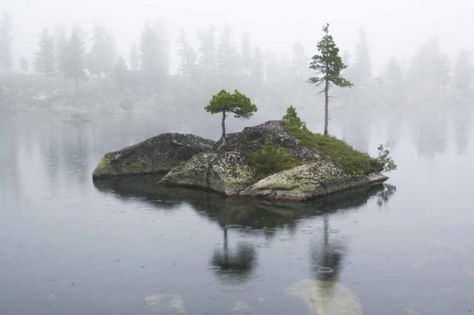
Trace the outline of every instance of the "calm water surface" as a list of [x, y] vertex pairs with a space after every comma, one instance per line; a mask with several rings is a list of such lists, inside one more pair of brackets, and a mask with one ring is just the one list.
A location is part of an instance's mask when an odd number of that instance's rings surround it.
[[387, 132], [381, 124], [359, 134], [344, 134], [344, 128], [334, 128], [334, 132], [349, 139], [357, 146], [373, 149], [388, 138], [394, 140], [393, 155], [400, 167], [385, 185], [337, 195], [311, 203], [272, 205], [223, 197], [207, 192], [157, 187], [153, 176], [115, 179], [93, 183], [90, 174], [98, 160], [105, 153], [164, 131], [192, 131], [210, 137], [212, 130], [172, 126], [151, 117], [93, 117], [90, 121], [74, 122], [60, 116], [2, 115], [0, 129], [0, 315], [33, 314], [276, 314], [474, 314], [474, 207], [472, 178], [474, 174], [472, 131], [466, 118], [453, 119], [446, 129], [437, 123], [395, 127], [395, 132]]

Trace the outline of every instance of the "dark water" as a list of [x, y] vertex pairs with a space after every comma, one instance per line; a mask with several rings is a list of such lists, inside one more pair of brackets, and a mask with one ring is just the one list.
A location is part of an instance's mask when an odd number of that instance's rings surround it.
[[384, 121], [365, 129], [335, 127], [334, 132], [360, 147], [374, 151], [377, 144], [389, 139], [394, 143], [392, 153], [399, 166], [386, 185], [340, 194], [311, 203], [273, 205], [228, 198], [206, 192], [156, 187], [154, 177], [121, 178], [93, 183], [90, 174], [102, 154], [167, 130], [193, 131], [205, 136], [211, 136], [209, 125], [198, 128], [173, 126], [155, 117], [91, 117], [89, 121], [72, 121], [61, 116], [31, 115], [2, 115], [0, 141], [0, 314], [240, 314], [474, 314], [474, 188], [472, 184], [474, 151], [469, 118], [459, 115], [452, 119], [442, 115], [402, 125], [394, 125]]

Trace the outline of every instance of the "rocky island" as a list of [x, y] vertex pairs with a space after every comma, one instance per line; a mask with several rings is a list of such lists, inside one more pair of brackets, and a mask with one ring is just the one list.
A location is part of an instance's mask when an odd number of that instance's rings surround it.
[[287, 115], [280, 121], [269, 121], [257, 126], [249, 127], [238, 133], [228, 134], [224, 145], [190, 134], [166, 133], [129, 147], [105, 155], [97, 166], [93, 173], [94, 180], [114, 176], [151, 174], [155, 173], [164, 175], [155, 185], [169, 185], [211, 190], [229, 196], [245, 196], [269, 200], [303, 201], [349, 189], [381, 183], [388, 178], [381, 173], [384, 168], [383, 161], [356, 150], [338, 139], [309, 132], [296, 115], [291, 116]]

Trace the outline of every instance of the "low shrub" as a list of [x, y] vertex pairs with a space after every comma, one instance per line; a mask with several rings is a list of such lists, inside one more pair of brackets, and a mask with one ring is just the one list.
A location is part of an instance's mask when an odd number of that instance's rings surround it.
[[343, 141], [331, 136], [326, 136], [310, 132], [306, 127], [305, 123], [299, 118], [294, 107], [290, 106], [282, 120], [284, 125], [291, 134], [306, 146], [313, 149], [322, 155], [327, 157], [336, 162], [348, 173], [355, 176], [369, 174], [375, 172], [379, 172], [383, 170], [384, 166], [381, 160], [372, 158], [366, 153], [357, 150]]
[[284, 148], [275, 146], [270, 140], [267, 140], [261, 149], [251, 155], [251, 165], [255, 168], [257, 177], [262, 177], [285, 170], [297, 166], [297, 162], [293, 158], [289, 152]]

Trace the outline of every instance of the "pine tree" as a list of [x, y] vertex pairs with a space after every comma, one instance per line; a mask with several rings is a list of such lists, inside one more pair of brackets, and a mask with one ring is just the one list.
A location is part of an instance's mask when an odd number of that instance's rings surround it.
[[133, 70], [137, 70], [139, 66], [139, 60], [137, 48], [135, 44], [131, 47], [129, 55], [129, 60], [130, 68]]
[[260, 83], [263, 81], [264, 75], [264, 65], [263, 56], [259, 48], [255, 47], [253, 51], [251, 67], [251, 75], [255, 83]]
[[359, 39], [356, 45], [354, 60], [351, 66], [347, 71], [347, 76], [349, 79], [357, 84], [363, 84], [367, 82], [371, 79], [372, 75], [372, 70], [368, 43], [366, 37], [366, 32], [364, 28], [361, 28], [359, 32]]
[[127, 80], [127, 67], [124, 59], [121, 55], [116, 63], [115, 63], [113, 71], [113, 77], [117, 87], [120, 90], [124, 90], [122, 89], [126, 86]]
[[24, 56], [22, 56], [19, 60], [19, 66], [22, 71], [26, 73], [28, 71], [29, 65], [28, 59]]
[[180, 47], [179, 50], [179, 54], [181, 59], [181, 63], [180, 70], [182, 75], [185, 76], [190, 77], [194, 75], [196, 70], [196, 65], [197, 57], [196, 53], [189, 43], [184, 31], [181, 32], [179, 43]]
[[323, 28], [324, 36], [317, 44], [317, 54], [313, 56], [309, 68], [316, 72], [316, 76], [309, 79], [309, 82], [319, 86], [323, 83], [324, 87], [321, 93], [325, 94], [325, 112], [324, 135], [328, 135], [328, 115], [329, 91], [331, 84], [340, 87], [348, 87], [353, 86], [351, 82], [341, 76], [341, 72], [347, 67], [343, 62], [339, 55], [339, 51], [331, 35], [329, 35], [329, 24], [326, 24]]
[[461, 93], [467, 92], [471, 89], [474, 77], [474, 70], [473, 65], [471, 61], [469, 51], [464, 50], [459, 53], [456, 59], [453, 70], [453, 84], [456, 92]]
[[56, 70], [55, 65], [54, 42], [53, 37], [49, 33], [47, 29], [45, 29], [41, 32], [38, 46], [38, 50], [35, 57], [34, 63], [34, 67], [37, 72], [47, 76], [51, 76], [55, 74]]
[[140, 48], [141, 52], [141, 69], [150, 76], [157, 78], [158, 77], [162, 78], [168, 74], [169, 63], [168, 56], [167, 44], [157, 23], [155, 25], [151, 26], [147, 24], [142, 32]]
[[92, 45], [88, 57], [88, 68], [92, 74], [96, 74], [99, 79], [104, 75], [106, 76], [111, 73], [114, 66], [114, 60], [116, 60], [116, 53], [114, 40], [112, 35], [105, 27], [95, 26], [93, 32]]
[[236, 74], [237, 66], [237, 57], [236, 50], [232, 42], [232, 33], [229, 27], [227, 25], [223, 30], [220, 39], [217, 54], [217, 65], [218, 75], [222, 78], [227, 79], [232, 77]]
[[11, 37], [11, 20], [9, 14], [4, 14], [1, 21], [0, 26], [0, 71], [2, 70], [6, 71], [12, 66], [13, 62], [12, 52], [11, 45], [12, 38]]
[[60, 24], [55, 29], [54, 40], [55, 38], [55, 48], [56, 62], [55, 66], [58, 72], [62, 74], [65, 78], [66, 65], [67, 59], [67, 51], [68, 41], [66, 37], [64, 26]]
[[203, 73], [205, 77], [211, 77], [215, 74], [216, 66], [216, 48], [215, 29], [212, 25], [207, 31], [203, 31], [199, 32], [199, 66]]
[[84, 43], [79, 28], [76, 27], [73, 31], [65, 49], [65, 56], [64, 73], [66, 78], [74, 79], [76, 90], [80, 79], [84, 78], [85, 61], [85, 56]]
[[304, 75], [306, 67], [306, 58], [304, 48], [302, 44], [300, 43], [295, 43], [293, 47], [293, 53], [292, 64], [293, 72], [296, 76], [297, 77], [301, 77]]
[[209, 103], [205, 108], [206, 111], [212, 114], [218, 113], [222, 113], [222, 117], [221, 124], [222, 128], [221, 143], [219, 149], [225, 144], [226, 136], [225, 120], [227, 113], [232, 113], [237, 118], [247, 118], [252, 117], [253, 113], [257, 111], [256, 105], [251, 102], [250, 98], [236, 90], [232, 94], [227, 92], [226, 90], [221, 90], [219, 93], [213, 96]]
[[243, 35], [242, 40], [240, 54], [240, 58], [241, 62], [240, 62], [242, 74], [245, 76], [249, 76], [251, 74], [252, 60], [252, 51], [250, 43], [250, 37], [249, 35], [246, 31]]

